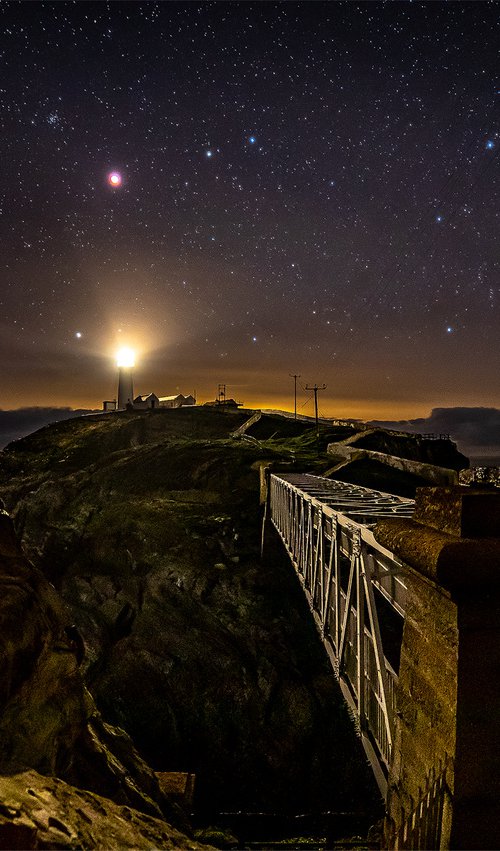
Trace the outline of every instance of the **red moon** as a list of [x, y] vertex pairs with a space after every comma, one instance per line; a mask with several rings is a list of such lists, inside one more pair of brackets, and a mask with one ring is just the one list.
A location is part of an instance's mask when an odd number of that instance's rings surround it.
[[122, 182], [122, 177], [120, 173], [113, 171], [108, 176], [108, 181], [109, 185], [115, 188], [121, 186]]

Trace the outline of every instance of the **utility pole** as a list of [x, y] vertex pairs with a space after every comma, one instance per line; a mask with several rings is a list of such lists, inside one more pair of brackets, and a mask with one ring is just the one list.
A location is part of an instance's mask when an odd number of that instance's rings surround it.
[[288, 375], [294, 379], [294, 418], [296, 421], [297, 417], [297, 379], [301, 377], [300, 374], [290, 374]]
[[318, 410], [318, 403], [317, 398], [318, 390], [322, 391], [326, 389], [327, 385], [325, 384], [319, 387], [316, 383], [312, 388], [306, 385], [305, 390], [313, 390], [314, 394], [315, 408], [316, 432], [317, 436], [317, 449], [319, 455], [319, 433]]

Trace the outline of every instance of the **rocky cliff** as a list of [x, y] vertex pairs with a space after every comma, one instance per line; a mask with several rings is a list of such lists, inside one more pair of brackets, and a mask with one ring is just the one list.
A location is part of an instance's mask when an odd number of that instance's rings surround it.
[[[90, 417], [58, 424], [11, 445], [0, 457], [0, 494], [12, 516], [26, 552], [68, 605], [71, 616], [48, 623], [51, 650], [40, 680], [41, 694], [33, 693], [33, 711], [23, 728], [30, 739], [30, 725], [40, 731], [40, 764], [17, 758], [16, 769], [37, 768], [81, 785], [81, 776], [92, 778], [87, 788], [106, 795], [116, 782], [111, 778], [99, 789], [100, 761], [109, 762], [96, 743], [106, 737], [88, 725], [79, 737], [71, 722], [52, 748], [42, 741], [42, 732], [52, 717], [55, 701], [64, 715], [68, 699], [83, 718], [89, 711], [84, 693], [71, 697], [71, 683], [80, 677], [75, 647], [64, 628], [74, 623], [85, 644], [83, 675], [105, 719], [125, 729], [154, 769], [191, 771], [197, 773], [197, 807], [210, 813], [236, 809], [291, 812], [366, 809], [378, 802], [377, 792], [286, 556], [277, 554], [269, 564], [260, 561], [259, 465], [290, 460], [290, 452], [229, 437], [246, 415], [183, 409]], [[14, 676], [23, 680], [30, 648], [41, 643], [36, 618], [31, 627], [31, 611], [24, 618], [30, 627], [19, 639], [16, 659], [9, 662]], [[22, 755], [22, 740], [16, 731], [14, 753]], [[6, 724], [14, 730], [15, 702]], [[58, 686], [48, 687], [58, 669]], [[45, 581], [47, 601], [53, 592]]]
[[[43, 573], [28, 562], [21, 551], [8, 515], [2, 510], [0, 517], [0, 753], [0, 848], [79, 847], [118, 847], [126, 836], [138, 847], [145, 847], [153, 835], [156, 842], [172, 839], [172, 848], [182, 835], [163, 821], [165, 817], [189, 830], [186, 817], [162, 792], [153, 772], [141, 758], [126, 733], [104, 723], [84, 682], [81, 671], [82, 645], [69, 611]], [[60, 779], [57, 786], [46, 778], [55, 776], [72, 780], [78, 785], [113, 799], [116, 803], [85, 793], [73, 788]], [[101, 814], [95, 819], [89, 815], [89, 803], [92, 799], [92, 808]], [[182, 848], [192, 842], [184, 834]], [[119, 804], [127, 812], [126, 825]], [[101, 813], [109, 815], [107, 823]]]

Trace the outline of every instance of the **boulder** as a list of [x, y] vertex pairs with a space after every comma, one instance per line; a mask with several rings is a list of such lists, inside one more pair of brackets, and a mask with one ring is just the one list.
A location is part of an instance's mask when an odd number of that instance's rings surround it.
[[76, 788], [57, 778], [43, 776], [32, 770], [6, 776], [0, 776], [0, 849], [29, 851], [33, 849], [58, 849], [62, 851], [105, 848], [109, 851], [122, 851], [127, 848], [142, 849], [160, 848], [187, 851], [203, 851], [210, 848], [186, 836], [161, 819], [147, 815], [124, 804], [118, 804], [94, 793]]

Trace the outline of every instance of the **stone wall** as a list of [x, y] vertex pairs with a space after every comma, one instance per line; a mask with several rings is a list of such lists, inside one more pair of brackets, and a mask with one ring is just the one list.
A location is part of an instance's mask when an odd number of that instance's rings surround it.
[[[404, 628], [397, 699], [395, 741], [387, 801], [386, 844], [388, 848], [417, 848], [492, 849], [500, 847], [500, 626], [500, 493], [496, 491], [476, 491], [463, 487], [425, 489], [418, 490], [414, 520], [390, 519], [380, 521], [375, 528], [376, 539], [408, 564], [408, 601]], [[430, 844], [428, 839], [403, 838], [405, 827], [412, 831], [419, 821], [432, 820], [432, 789], [445, 773], [445, 782], [441, 787], [440, 844]], [[408, 820], [415, 813], [413, 824]]]
[[[404, 627], [397, 695], [397, 722], [392, 767], [389, 779], [387, 805], [390, 833], [394, 837], [401, 829], [405, 820], [415, 809], [423, 793], [442, 772], [449, 765], [455, 751], [455, 726], [457, 691], [458, 630], [456, 607], [451, 598], [432, 582], [412, 571], [409, 577], [406, 615]], [[442, 836], [446, 848], [450, 836]]]

